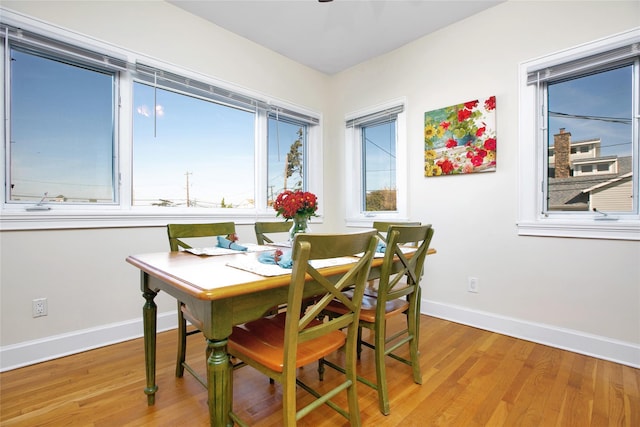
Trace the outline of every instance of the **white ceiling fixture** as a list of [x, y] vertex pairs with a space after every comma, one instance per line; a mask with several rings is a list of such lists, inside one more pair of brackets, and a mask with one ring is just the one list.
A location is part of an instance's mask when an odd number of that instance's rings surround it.
[[489, 1], [477, 0], [343, 0], [327, 1], [305, 0], [167, 0], [173, 5], [285, 56], [295, 61], [330, 75], [398, 48], [412, 41], [501, 3], [506, 0]]

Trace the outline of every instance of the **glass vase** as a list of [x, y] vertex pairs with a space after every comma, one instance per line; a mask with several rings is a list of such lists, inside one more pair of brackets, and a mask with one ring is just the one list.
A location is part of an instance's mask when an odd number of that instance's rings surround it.
[[307, 233], [311, 232], [308, 224], [309, 216], [305, 215], [295, 215], [293, 218], [293, 222], [292, 226], [289, 231], [290, 242], [293, 243], [296, 234], [301, 233]]

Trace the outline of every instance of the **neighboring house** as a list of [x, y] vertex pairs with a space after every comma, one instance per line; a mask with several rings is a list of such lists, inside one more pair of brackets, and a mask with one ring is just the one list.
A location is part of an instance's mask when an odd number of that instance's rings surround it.
[[584, 211], [596, 209], [603, 212], [619, 211], [632, 211], [632, 157], [600, 156], [601, 139], [593, 139], [581, 141], [571, 141], [571, 133], [562, 128], [558, 134], [554, 135], [554, 145], [549, 148], [549, 210], [572, 211]]

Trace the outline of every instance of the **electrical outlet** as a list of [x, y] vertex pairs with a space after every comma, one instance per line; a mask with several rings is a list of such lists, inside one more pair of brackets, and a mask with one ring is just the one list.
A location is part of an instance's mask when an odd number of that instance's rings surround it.
[[468, 277], [468, 292], [477, 293], [479, 292], [479, 279], [475, 277]]
[[38, 298], [40, 299], [36, 299], [32, 300], [32, 315], [34, 318], [37, 317], [45, 316], [48, 314], [47, 299], [45, 298]]

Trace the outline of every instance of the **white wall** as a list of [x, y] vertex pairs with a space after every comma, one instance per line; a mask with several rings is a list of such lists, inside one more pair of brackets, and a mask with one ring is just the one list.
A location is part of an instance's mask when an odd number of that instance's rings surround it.
[[[169, 250], [164, 227], [144, 228], [56, 230], [36, 231], [0, 231], [0, 370], [106, 343], [142, 335], [141, 310], [144, 302], [139, 289], [139, 271], [124, 261], [129, 254]], [[1, 6], [74, 32], [204, 74], [315, 111], [326, 111], [328, 103], [328, 77], [198, 18], [162, 1], [106, 2], [3, 1]], [[175, 301], [164, 294], [157, 298], [160, 328], [175, 326]], [[33, 319], [31, 315], [32, 298], [48, 298], [48, 316]], [[240, 237], [245, 241], [255, 241], [252, 223], [238, 226]], [[315, 225], [314, 230], [321, 231], [323, 225]]]
[[[520, 62], [631, 28], [640, 23], [640, 5], [636, 2], [508, 2], [332, 77], [322, 75], [161, 2], [74, 2], [72, 7], [55, 2], [2, 2], [3, 6], [103, 40], [322, 112], [324, 116], [325, 222], [313, 230], [344, 228], [344, 114], [403, 96], [408, 98], [410, 219], [433, 223], [436, 232], [433, 243], [439, 253], [428, 260], [422, 309], [438, 316], [640, 366], [640, 246], [639, 242], [527, 237], [517, 237], [515, 225], [517, 212], [518, 100], [517, 71]], [[123, 261], [128, 254], [165, 250], [167, 245], [164, 228], [0, 232], [0, 323], [1, 369], [63, 353], [141, 334], [140, 318], [142, 302], [136, 270]], [[423, 112], [490, 95], [497, 96], [498, 167], [496, 173], [432, 178], [423, 178]], [[161, 325], [172, 326], [174, 302], [166, 296], [158, 298]], [[49, 298], [49, 317], [31, 319], [31, 300], [40, 296]], [[474, 295], [466, 291], [468, 275], [480, 278], [480, 292]], [[251, 226], [240, 225], [240, 236], [253, 240]]]
[[[529, 237], [519, 237], [516, 232], [518, 197], [518, 66], [521, 62], [636, 27], [640, 24], [640, 2], [541, 2], [509, 1], [369, 62], [353, 67], [332, 79], [332, 93], [336, 94], [331, 112], [337, 116], [402, 96], [408, 97], [410, 219], [434, 224], [435, 231], [433, 243], [439, 254], [429, 258], [423, 294], [423, 311], [471, 324], [612, 359], [631, 358], [633, 364], [640, 366], [640, 248], [639, 242]], [[424, 112], [491, 95], [497, 97], [497, 169], [494, 173], [423, 178], [423, 131]], [[468, 276], [479, 277], [480, 293], [467, 293]], [[328, 143], [343, 144], [337, 130]]]

